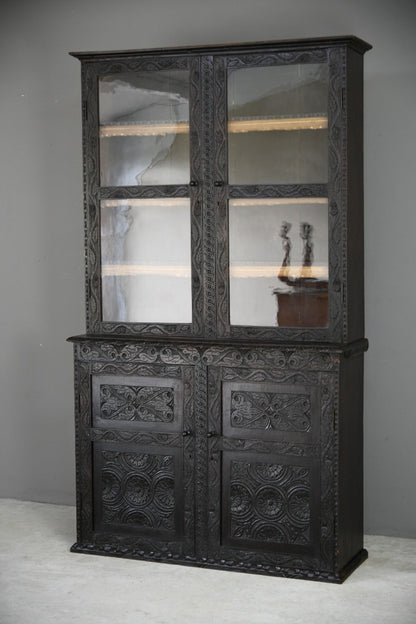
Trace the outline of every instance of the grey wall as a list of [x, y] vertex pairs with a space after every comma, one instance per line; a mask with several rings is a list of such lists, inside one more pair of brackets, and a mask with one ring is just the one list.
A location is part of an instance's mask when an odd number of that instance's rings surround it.
[[415, 0], [127, 0], [18, 0], [2, 3], [0, 29], [1, 130], [0, 159], [0, 280], [1, 288], [0, 311], [0, 496], [60, 503], [74, 503], [72, 352], [64, 337], [84, 331], [83, 305], [82, 188], [79, 63], [66, 54], [71, 50], [104, 50], [353, 34], [372, 42], [374, 49], [365, 56], [365, 208], [366, 234], [366, 325], [371, 347], [366, 357], [365, 390], [365, 516], [367, 532], [416, 537], [415, 459], [415, 373], [416, 333], [413, 326], [416, 316], [415, 251], [416, 213], [413, 198], [416, 155], [416, 51]]

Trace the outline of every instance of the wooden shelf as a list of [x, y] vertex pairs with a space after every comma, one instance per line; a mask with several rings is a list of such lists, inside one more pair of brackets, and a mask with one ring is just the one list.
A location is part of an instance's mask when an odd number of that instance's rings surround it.
[[[118, 277], [146, 275], [158, 276], [181, 277], [189, 278], [191, 275], [191, 267], [184, 265], [168, 265], [116, 264], [104, 264], [102, 267], [102, 277], [114, 276]], [[282, 267], [278, 265], [265, 265], [236, 265], [230, 266], [230, 277], [235, 278], [263, 278], [278, 277], [282, 272]], [[285, 277], [289, 277], [293, 279], [303, 277], [321, 279], [328, 279], [328, 267], [324, 265], [316, 265], [312, 267], [293, 266], [285, 267]]]
[[[328, 125], [327, 117], [322, 115], [317, 116], [295, 117], [263, 118], [237, 119], [228, 122], [228, 133], [239, 133], [273, 131], [310, 130], [317, 130], [326, 129]], [[109, 124], [100, 126], [100, 138], [105, 138], [131, 136], [143, 137], [146, 136], [162, 136], [170, 134], [185, 134], [189, 133], [189, 123], [184, 121], [174, 123], [168, 122], [162, 122], [143, 124], [134, 123], [120, 124]]]

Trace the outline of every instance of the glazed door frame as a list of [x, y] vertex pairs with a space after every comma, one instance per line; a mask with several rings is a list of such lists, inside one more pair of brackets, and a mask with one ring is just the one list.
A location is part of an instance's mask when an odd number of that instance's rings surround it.
[[[273, 51], [261, 53], [234, 54], [215, 56], [214, 63], [213, 91], [215, 151], [212, 176], [215, 190], [216, 254], [216, 296], [218, 315], [217, 319], [218, 335], [241, 339], [251, 339], [342, 342], [347, 334], [344, 289], [346, 285], [346, 249], [342, 242], [346, 237], [346, 180], [343, 164], [346, 160], [346, 111], [345, 107], [346, 69], [346, 51], [341, 48], [320, 47], [314, 50], [308, 49], [277, 53]], [[329, 272], [328, 293], [328, 327], [271, 327], [230, 325], [229, 240], [229, 213], [228, 202], [235, 199], [252, 200], [276, 198], [287, 200], [324, 197], [328, 198], [328, 268]], [[328, 183], [278, 184], [248, 184], [228, 185], [227, 114], [227, 78], [229, 69], [270, 67], [306, 63], [324, 63], [328, 65]]]
[[[84, 115], [83, 142], [85, 178], [87, 332], [93, 334], [126, 333], [136, 335], [227, 337], [243, 339], [264, 339], [343, 342], [347, 334], [345, 301], [346, 271], [346, 249], [342, 242], [346, 236], [346, 180], [342, 164], [346, 158], [346, 113], [345, 109], [346, 51], [343, 47], [325, 47], [287, 52], [227, 53], [226, 49], [210, 54], [179, 56], [146, 56], [141, 59], [124, 59], [117, 61], [85, 61], [82, 66], [83, 108]], [[328, 197], [329, 283], [329, 320], [327, 328], [310, 328], [230, 326], [228, 199], [289, 198]], [[227, 67], [265, 67], [297, 63], [328, 63], [328, 184], [228, 185], [227, 124]], [[132, 323], [101, 321], [100, 219], [100, 200], [136, 200], [141, 198], [189, 198], [191, 203], [192, 323]], [[100, 187], [99, 144], [98, 77], [119, 72], [190, 68], [190, 184], [151, 186]]]
[[[202, 116], [200, 59], [195, 55], [178, 56], [147, 56], [140, 59], [134, 58], [117, 61], [86, 61], [82, 66], [83, 134], [85, 235], [86, 239], [86, 290], [87, 332], [91, 334], [147, 334], [191, 336], [201, 335], [203, 324], [203, 305], [202, 246], [203, 242], [202, 221], [201, 151], [203, 142], [201, 123]], [[100, 201], [135, 200], [179, 200], [180, 198], [189, 199], [190, 209], [192, 323], [161, 323], [151, 319], [147, 322], [102, 321], [102, 291]], [[189, 183], [184, 184], [121, 186], [100, 186], [99, 98], [98, 83], [101, 76], [130, 72], [156, 72], [160, 70], [189, 70], [189, 135], [190, 157]]]

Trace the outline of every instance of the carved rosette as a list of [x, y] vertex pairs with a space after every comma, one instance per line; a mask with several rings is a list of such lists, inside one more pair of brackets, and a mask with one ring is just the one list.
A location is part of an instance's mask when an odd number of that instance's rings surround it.
[[101, 450], [102, 471], [101, 476], [101, 516], [98, 520], [102, 526], [109, 525], [129, 525], [149, 529], [160, 529], [171, 532], [175, 532], [175, 466], [172, 456]]
[[230, 540], [237, 540], [267, 542], [291, 545], [308, 545], [310, 541], [310, 515], [311, 483], [310, 470], [303, 466], [245, 462], [247, 461], [231, 461], [230, 494]]

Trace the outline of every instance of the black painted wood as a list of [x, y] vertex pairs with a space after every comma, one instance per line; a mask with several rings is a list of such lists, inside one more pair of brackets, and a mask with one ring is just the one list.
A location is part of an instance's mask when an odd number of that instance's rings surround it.
[[[199, 343], [112, 339], [74, 336], [78, 404], [76, 414], [77, 447], [78, 537], [74, 550], [246, 571], [341, 582], [351, 560], [366, 556], [362, 549], [360, 463], [362, 351], [345, 347], [249, 346]], [[177, 532], [163, 540], [142, 521], [122, 523], [129, 486], [138, 475], [134, 465], [142, 463], [133, 457], [154, 454], [182, 461], [183, 471], [179, 466], [166, 496], [175, 494], [178, 509], [183, 496], [183, 537]], [[125, 468], [127, 460], [108, 457], [107, 473], [116, 472], [114, 479], [103, 477], [102, 451], [132, 453], [132, 472]], [[172, 400], [164, 395], [161, 408], [158, 389], [170, 389], [182, 405], [183, 423], [175, 422], [175, 407], [162, 408]], [[136, 504], [153, 517], [158, 505], [144, 500], [148, 489], [142, 487]], [[246, 405], [244, 426], [232, 416], [232, 405], [244, 401]], [[144, 418], [140, 418], [140, 390], [146, 388]], [[111, 403], [108, 386], [114, 386], [118, 401]], [[117, 424], [104, 422], [109, 412], [117, 415]], [[127, 408], [126, 416], [126, 388], [135, 388]], [[162, 465], [151, 474], [154, 481], [163, 476]], [[104, 522], [102, 516], [113, 511], [116, 521]], [[347, 397], [353, 385], [357, 398], [349, 402]]]
[[[340, 583], [368, 556], [362, 545], [362, 402], [363, 352], [369, 347], [363, 332], [362, 71], [362, 54], [371, 47], [353, 36], [307, 40], [156, 50], [72, 54], [82, 61], [85, 244], [87, 334], [68, 339], [74, 344], [77, 477], [77, 540], [74, 551]], [[329, 208], [329, 323], [328, 328], [232, 327], [229, 321], [228, 199], [266, 197], [327, 197]], [[226, 74], [228, 68], [298, 63], [329, 63], [329, 184], [227, 185]], [[101, 199], [190, 197], [191, 211], [193, 318], [192, 324], [119, 323], [101, 321], [100, 203]], [[97, 77], [102, 74], [172, 68], [190, 68], [190, 184], [144, 187], [99, 187], [99, 158]]]
[[[362, 225], [362, 49], [357, 53], [358, 40], [339, 38], [331, 45], [331, 40], [321, 40], [315, 48], [310, 41], [298, 42], [289, 53], [286, 42], [265, 45], [261, 53], [258, 45], [221, 48], [221, 54], [197, 51], [184, 55], [171, 53], [122, 56], [117, 60], [98, 54], [92, 58], [82, 56], [84, 127], [83, 133], [86, 240], [86, 291], [87, 331], [92, 333], [179, 336], [230, 336], [247, 340], [350, 342], [361, 338], [363, 333], [363, 264]], [[275, 197], [311, 197], [328, 195], [329, 244], [329, 324], [326, 328], [255, 327], [230, 326], [229, 316], [228, 253], [228, 198]], [[296, 184], [227, 186], [226, 73], [230, 67], [256, 67], [298, 63], [329, 63], [328, 131], [329, 149], [329, 184]], [[106, 322], [101, 321], [100, 224], [100, 199], [191, 197], [193, 324], [178, 324]], [[99, 187], [99, 161], [97, 76], [125, 71], [180, 69], [190, 69], [190, 181], [197, 182], [195, 186], [180, 185], [140, 187]]]

